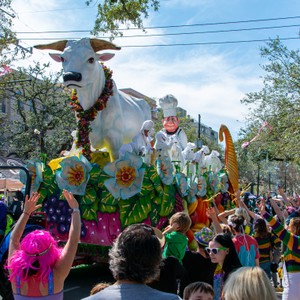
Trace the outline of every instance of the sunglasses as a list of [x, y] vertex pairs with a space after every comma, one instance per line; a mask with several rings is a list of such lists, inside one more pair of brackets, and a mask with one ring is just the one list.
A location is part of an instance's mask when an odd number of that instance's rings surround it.
[[205, 249], [208, 254], [212, 254], [210, 253], [217, 254], [220, 250], [224, 250], [229, 249], [225, 247], [213, 248], [206, 247]]

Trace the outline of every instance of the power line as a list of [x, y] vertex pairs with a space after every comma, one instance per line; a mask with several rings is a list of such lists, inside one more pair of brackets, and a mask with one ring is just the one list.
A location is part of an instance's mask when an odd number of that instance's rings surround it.
[[[294, 24], [290, 25], [277, 26], [261, 27], [244, 28], [236, 29], [220, 30], [198, 31], [191, 32], [173, 33], [151, 34], [138, 35], [124, 36], [119, 37], [120, 39], [125, 38], [147, 37], [171, 36], [185, 35], [202, 34], [226, 33], [231, 32], [251, 31], [258, 30], [280, 29], [284, 28], [299, 27], [300, 25], [300, 24]], [[89, 31], [85, 31], [81, 30], [83, 31], [58, 31], [36, 32], [16, 32], [19, 34], [39, 34], [48, 33], [46, 34], [53, 33], [70, 33], [68, 32], [77, 33], [87, 32]], [[21, 38], [24, 40], [41, 40], [44, 38]], [[105, 36], [101, 38], [110, 38]]]
[[[222, 25], [233, 24], [242, 23], [259, 22], [263, 22], [281, 20], [296, 19], [300, 18], [300, 16], [291, 16], [289, 17], [269, 18], [264, 19], [260, 19], [240, 20], [236, 21], [216, 22], [203, 23], [193, 24], [176, 25], [162, 26], [158, 26], [148, 27], [144, 27], [144, 29], [152, 29], [171, 28], [183, 27], [202, 26], [207, 26]], [[138, 29], [136, 28], [127, 28], [130, 29]], [[126, 29], [121, 29], [124, 30], [128, 30]]]
[[[138, 48], [157, 47], [162, 47], [179, 46], [183, 46], [204, 45], [208, 45], [229, 44], [249, 43], [254, 42], [262, 42], [269, 41], [272, 39], [270, 38], [266, 38], [262, 39], [243, 40], [231, 41], [221, 41], [203, 42], [181, 43], [163, 44], [159, 44], [139, 45], [120, 45], [120, 47], [125, 48]], [[298, 37], [279, 37], [280, 40], [293, 40], [300, 39], [299, 35]], [[50, 38], [39, 38], [35, 39], [29, 39], [32, 40], [56, 40], [58, 39]], [[64, 39], [71, 40], [76, 40], [81, 39], [77, 37], [75, 38], [70, 37]]]
[[[183, 43], [163, 44], [142, 45], [124, 45], [120, 47], [124, 48], [137, 48], [156, 47], [161, 47], [180, 46], [186, 46], [205, 45], [212, 45], [231, 44], [246, 43], [257, 42], [261, 42], [270, 41], [269, 37], [268, 39], [257, 39], [249, 40], [229, 41], [224, 41], [220, 42], [216, 41], [211, 42], [207, 42]], [[292, 40], [299, 39], [299, 37], [291, 37], [287, 38], [280, 38], [280, 40]]]

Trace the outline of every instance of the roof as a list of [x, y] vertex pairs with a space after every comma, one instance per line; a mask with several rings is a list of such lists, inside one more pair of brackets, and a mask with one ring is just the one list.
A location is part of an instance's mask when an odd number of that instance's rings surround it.
[[1, 166], [19, 166], [24, 167], [24, 163], [21, 159], [17, 158], [11, 158], [0, 156], [0, 191], [17, 191], [22, 189], [24, 185], [23, 184], [20, 180], [20, 174], [19, 176], [20, 171], [15, 169], [1, 169]]

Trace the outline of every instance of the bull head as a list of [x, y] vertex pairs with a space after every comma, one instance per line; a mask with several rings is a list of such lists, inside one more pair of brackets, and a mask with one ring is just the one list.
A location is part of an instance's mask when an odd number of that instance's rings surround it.
[[[95, 52], [97, 52], [101, 50], [111, 49], [112, 50], [120, 50], [121, 48], [112, 43], [105, 40], [97, 39], [90, 39], [90, 42], [91, 46]], [[34, 48], [42, 50], [49, 49], [60, 51], [64, 51], [65, 48], [68, 41], [69, 40], [62, 40], [53, 43], [41, 45], [35, 45]]]

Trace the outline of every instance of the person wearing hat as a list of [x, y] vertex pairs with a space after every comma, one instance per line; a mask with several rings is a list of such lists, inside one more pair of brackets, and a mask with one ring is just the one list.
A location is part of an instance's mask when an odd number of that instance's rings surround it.
[[214, 235], [212, 230], [207, 227], [203, 227], [202, 229], [194, 234], [195, 239], [197, 243], [197, 251], [187, 251], [183, 259], [183, 265], [187, 271], [189, 279], [189, 283], [198, 281], [205, 282], [212, 285], [213, 283], [213, 278], [214, 274], [217, 264], [211, 262], [210, 257], [205, 250], [208, 245], [208, 243], [212, 240]]
[[142, 156], [144, 162], [148, 165], [150, 165], [151, 161], [151, 156], [153, 152], [152, 136], [154, 132], [154, 124], [152, 120], [147, 120], [143, 122], [143, 123], [139, 133], [132, 139], [132, 144], [135, 151], [138, 155]]

